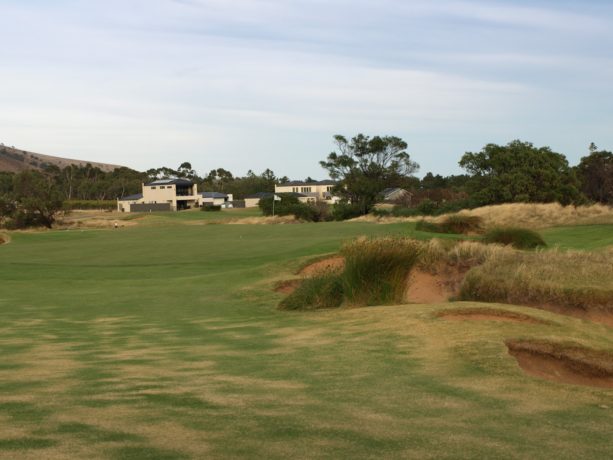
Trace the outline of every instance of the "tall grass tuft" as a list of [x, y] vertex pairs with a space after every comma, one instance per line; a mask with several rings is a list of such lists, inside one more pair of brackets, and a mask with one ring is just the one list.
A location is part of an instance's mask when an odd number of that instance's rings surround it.
[[345, 269], [342, 275], [343, 291], [348, 302], [352, 305], [377, 305], [402, 303], [407, 276], [419, 257], [422, 246], [419, 242], [405, 238], [390, 238], [364, 239], [359, 239], [347, 244], [340, 250], [345, 259]]
[[278, 308], [286, 310], [311, 310], [340, 307], [343, 301], [343, 285], [339, 275], [338, 271], [329, 270], [304, 280], [288, 297], [281, 301]]
[[534, 305], [554, 305], [564, 307], [584, 309], [601, 309], [613, 313], [613, 248], [600, 252], [558, 251], [554, 250], [533, 252], [514, 251], [498, 252], [489, 256], [483, 264], [469, 271], [462, 284], [460, 296], [461, 300], [469, 300]]
[[487, 243], [497, 243], [506, 245], [510, 245], [518, 249], [535, 249], [539, 247], [545, 247], [546, 243], [538, 233], [532, 230], [512, 227], [499, 227], [489, 230], [485, 235], [483, 240]]
[[481, 217], [477, 216], [457, 214], [452, 214], [437, 222], [422, 220], [417, 223], [416, 230], [429, 232], [440, 233], [462, 234], [475, 233], [482, 230], [482, 221]]

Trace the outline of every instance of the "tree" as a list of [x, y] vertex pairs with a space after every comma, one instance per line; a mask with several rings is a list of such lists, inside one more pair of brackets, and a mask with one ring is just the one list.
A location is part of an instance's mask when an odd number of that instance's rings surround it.
[[411, 176], [419, 168], [418, 164], [412, 161], [406, 151], [407, 145], [402, 139], [392, 136], [377, 136], [371, 137], [359, 134], [349, 141], [342, 135], [333, 136], [338, 150], [329, 154], [326, 161], [321, 161], [320, 165], [327, 170], [331, 178], [340, 182], [335, 188], [335, 192], [348, 202], [357, 207], [362, 214], [367, 214], [377, 201], [382, 190], [389, 187], [402, 187]]
[[43, 225], [50, 229], [55, 221], [56, 216], [62, 209], [63, 202], [61, 194], [51, 176], [35, 171], [25, 171], [14, 176], [13, 189], [13, 197], [16, 203], [16, 209], [14, 212], [14, 217], [18, 215], [26, 225]]
[[480, 205], [496, 204], [510, 202], [559, 202], [564, 205], [581, 202], [582, 196], [578, 189], [579, 184], [564, 155], [554, 152], [548, 147], [535, 148], [532, 143], [515, 140], [504, 146], [489, 143], [478, 153], [466, 152], [459, 163], [471, 176], [467, 183], [467, 188], [472, 198]]
[[599, 151], [597, 147], [592, 143], [589, 148], [590, 154], [582, 158], [577, 168], [577, 173], [581, 183], [581, 189], [588, 199], [602, 203], [609, 204], [613, 204], [613, 153], [608, 151]]

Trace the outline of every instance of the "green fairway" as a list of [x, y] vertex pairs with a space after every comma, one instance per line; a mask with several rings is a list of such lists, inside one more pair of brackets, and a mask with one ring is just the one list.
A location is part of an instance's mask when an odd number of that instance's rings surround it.
[[[441, 236], [414, 231], [415, 224], [330, 223], [289, 225], [190, 225], [190, 220], [209, 219], [221, 213], [190, 212], [146, 217], [151, 223], [113, 230], [75, 230], [11, 234], [11, 242], [0, 247], [0, 458], [465, 458], [608, 458], [612, 457], [613, 390], [554, 383], [525, 375], [507, 352], [504, 339], [533, 337], [578, 342], [596, 349], [613, 350], [613, 335], [607, 326], [529, 308], [501, 305], [496, 307], [550, 321], [546, 324], [507, 323], [445, 320], [433, 315], [451, 304], [396, 306], [333, 310], [307, 314], [281, 312], [275, 308], [282, 296], [272, 291], [273, 282], [288, 278], [307, 257], [337, 251], [342, 242], [363, 235], [412, 235], [419, 238]], [[592, 250], [613, 244], [611, 226], [553, 228], [543, 232], [549, 246]], [[252, 217], [260, 210], [221, 211], [222, 216]]]
[[588, 226], [558, 227], [549, 229], [542, 232], [548, 245], [555, 246], [566, 249], [586, 249], [591, 250], [607, 246], [613, 246], [613, 225], [592, 225]]

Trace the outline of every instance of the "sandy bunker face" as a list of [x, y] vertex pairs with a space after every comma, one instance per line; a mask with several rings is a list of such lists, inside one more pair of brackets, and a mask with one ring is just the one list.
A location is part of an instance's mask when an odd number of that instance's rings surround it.
[[289, 279], [291, 280], [286, 280], [278, 282], [274, 287], [274, 291], [279, 293], [286, 294], [290, 294], [296, 290], [300, 285], [302, 283], [302, 279]]
[[445, 310], [437, 313], [437, 317], [449, 320], [462, 320], [485, 321], [489, 321], [532, 324], [549, 324], [548, 322], [525, 314], [492, 308], [483, 307], [481, 308], [461, 308]]
[[307, 265], [300, 270], [298, 274], [306, 277], [315, 275], [323, 273], [327, 271], [337, 271], [339, 272], [343, 270], [345, 265], [345, 259], [341, 256], [333, 256], [328, 258], [322, 259]]
[[546, 342], [507, 340], [505, 343], [511, 355], [516, 359], [520, 367], [528, 374], [556, 382], [604, 388], [613, 388], [613, 353], [602, 351], [594, 350], [576, 345], [565, 345]]

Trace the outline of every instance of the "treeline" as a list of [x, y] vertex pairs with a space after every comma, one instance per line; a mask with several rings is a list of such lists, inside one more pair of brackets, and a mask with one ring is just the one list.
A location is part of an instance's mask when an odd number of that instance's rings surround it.
[[[351, 139], [338, 135], [334, 137], [338, 149], [319, 163], [338, 184], [333, 192], [343, 200], [331, 211], [323, 209], [299, 211], [305, 216], [314, 215], [313, 220], [328, 220], [330, 213], [334, 218], [341, 219], [371, 212], [391, 212], [397, 215], [437, 214], [486, 205], [514, 202], [558, 202], [564, 205], [594, 202], [613, 205], [613, 153], [591, 145], [588, 152], [576, 166], [570, 166], [566, 157], [548, 147], [535, 147], [532, 143], [515, 140], [506, 145], [487, 144], [480, 152], [466, 152], [458, 162], [467, 174], [444, 176], [428, 172], [421, 180], [413, 175], [419, 168], [406, 151], [407, 143], [396, 137], [371, 137], [359, 134]], [[184, 177], [197, 183], [200, 191], [215, 191], [230, 194], [237, 200], [259, 192], [273, 192], [275, 184], [288, 183], [289, 177], [278, 177], [269, 168], [259, 174], [250, 171], [243, 177], [221, 168], [211, 170], [202, 177], [185, 161], [177, 169], [163, 167], [140, 172], [124, 167], [106, 173], [93, 165], [64, 167], [48, 166], [42, 172], [0, 173], [0, 225], [19, 227], [35, 225], [51, 226], [57, 214], [64, 209], [80, 207], [109, 207], [112, 200], [141, 192], [142, 183], [165, 177]], [[411, 192], [410, 196], [398, 201], [392, 211], [377, 211], [375, 205], [382, 200], [381, 191], [390, 187], [403, 188]], [[297, 209], [296, 202], [287, 205]]]

